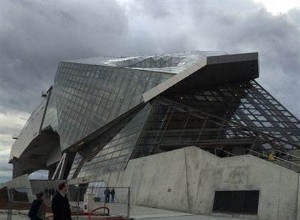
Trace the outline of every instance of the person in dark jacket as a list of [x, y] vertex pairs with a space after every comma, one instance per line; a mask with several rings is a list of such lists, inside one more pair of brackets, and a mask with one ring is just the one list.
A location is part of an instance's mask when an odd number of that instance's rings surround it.
[[110, 190], [111, 198], [111, 202], [114, 202], [115, 195], [115, 191], [113, 187], [111, 191]]
[[66, 194], [67, 192], [67, 187], [66, 183], [60, 183], [58, 187], [58, 191], [59, 190], [54, 196], [52, 200], [52, 206], [53, 216], [53, 220], [72, 220], [71, 216], [71, 212], [69, 202]]
[[46, 215], [46, 206], [44, 202], [43, 201], [44, 192], [40, 192], [36, 194], [37, 199], [33, 201], [33, 202], [29, 211], [28, 216], [29, 216], [31, 220], [44, 220]]
[[109, 201], [110, 195], [110, 191], [108, 187], [106, 187], [106, 189], [104, 191], [105, 198], [105, 202], [108, 203]]

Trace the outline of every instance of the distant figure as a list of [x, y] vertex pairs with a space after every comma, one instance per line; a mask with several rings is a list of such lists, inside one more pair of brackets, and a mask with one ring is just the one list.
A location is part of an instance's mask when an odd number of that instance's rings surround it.
[[40, 192], [36, 194], [37, 199], [33, 201], [33, 202], [29, 211], [28, 216], [29, 216], [31, 220], [44, 220], [46, 216], [46, 206], [43, 200], [44, 198], [44, 193], [42, 192]]
[[51, 195], [54, 196], [56, 192], [56, 191], [53, 187], [51, 190]]
[[71, 212], [69, 202], [66, 194], [67, 192], [67, 186], [65, 182], [59, 184], [58, 189], [59, 190], [54, 196], [52, 200], [52, 206], [53, 216], [53, 220], [72, 220], [71, 216]]
[[110, 190], [111, 198], [111, 202], [114, 202], [115, 192], [114, 188], [112, 188], [111, 192]]
[[222, 147], [221, 150], [219, 152], [219, 157], [224, 158], [222, 157], [226, 157], [226, 153]]
[[44, 191], [46, 198], [50, 198], [49, 193], [50, 195], [49, 190], [47, 187]]
[[268, 160], [273, 161], [275, 160], [274, 155], [271, 153], [269, 153], [268, 156]]
[[105, 202], [108, 203], [109, 201], [110, 195], [110, 191], [108, 187], [106, 187], [106, 189], [104, 191], [105, 198]]

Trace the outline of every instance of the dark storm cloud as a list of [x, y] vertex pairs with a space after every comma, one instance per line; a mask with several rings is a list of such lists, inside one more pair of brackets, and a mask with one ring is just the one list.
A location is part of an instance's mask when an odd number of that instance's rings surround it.
[[127, 32], [127, 20], [123, 10], [120, 6], [113, 1], [109, 1], [93, 2], [93, 4], [87, 4], [69, 1], [65, 2], [56, 1], [52, 2], [16, 1], [0, 1], [0, 40], [0, 110], [4, 111], [8, 109], [16, 109], [24, 111], [32, 111], [37, 105], [42, 90], [47, 90], [52, 83], [56, 70], [59, 61], [65, 59], [72, 59], [98, 55], [101, 53], [114, 53], [117, 49], [120, 43], [123, 42]]
[[299, 104], [292, 105], [299, 97], [297, 90], [299, 83], [298, 72], [300, 68], [298, 49], [300, 45], [299, 35], [300, 19], [300, 14], [298, 10], [293, 10], [286, 14], [278, 16], [271, 15], [264, 9], [250, 1], [239, 1], [233, 0], [220, 3], [205, 1], [153, 0], [151, 1], [129, 1], [123, 5], [113, 1], [75, 1], [54, 1], [48, 2], [22, 1], [2, 1], [0, 6], [0, 67], [0, 110], [14, 109], [25, 111], [32, 111], [40, 101], [39, 97], [42, 90], [47, 90], [53, 82], [58, 62], [65, 59], [73, 59], [101, 55], [124, 55], [171, 52], [191, 50], [219, 50], [231, 52], [247, 52], [256, 51], [260, 52], [261, 82], [271, 92], [277, 91], [275, 96], [299, 116]]
[[[151, 30], [144, 35], [151, 36], [151, 32], [159, 33], [156, 39], [162, 38], [162, 40], [156, 41], [161, 43], [161, 48], [168, 49], [172, 47], [168, 42], [172, 42], [173, 46], [175, 50], [179, 47], [190, 50], [215, 50], [226, 51], [230, 53], [247, 52], [259, 52], [260, 66], [260, 77], [258, 80], [270, 93], [295, 114], [300, 118], [300, 93], [297, 91], [300, 86], [300, 54], [299, 50], [300, 46], [300, 11], [296, 9], [291, 10], [285, 14], [275, 16], [269, 13], [261, 5], [255, 4], [251, 1], [240, 1], [234, 0], [228, 1], [224, 1], [220, 4], [208, 1], [164, 1], [164, 4], [159, 3], [162, 1], [153, 0], [150, 8], [148, 1], [139, 1], [142, 11], [137, 12], [131, 11], [147, 20]], [[161, 11], [163, 7], [163, 16], [157, 16], [157, 11]], [[178, 38], [179, 33], [182, 37]]]
[[295, 9], [278, 16], [268, 13], [265, 9], [249, 0], [205, 1], [207, 0], [153, 0], [123, 1], [119, 3], [113, 0], [89, 1], [27, 1], [1, 0], [0, 5], [0, 149], [2, 153], [0, 159], [0, 169], [5, 170], [6, 180], [10, 174], [10, 165], [6, 165], [9, 153], [8, 146], [11, 146], [10, 134], [17, 134], [21, 123], [26, 122], [22, 117], [26, 116], [42, 101], [40, 97], [41, 91], [47, 90], [53, 82], [59, 60], [83, 58], [102, 55], [119, 56], [199, 50], [215, 50], [233, 52], [259, 52], [260, 60], [260, 83], [291, 111], [300, 117], [300, 94], [297, 90], [300, 86], [300, 51], [300, 11]]
[[[248, 12], [238, 17], [233, 13], [227, 13], [220, 16], [215, 16], [211, 17], [209, 25], [216, 28], [211, 29], [209, 35], [217, 42], [216, 47], [221, 50], [230, 51], [258, 51], [260, 56], [260, 78], [258, 81], [294, 113], [299, 117], [300, 115], [300, 106], [298, 101], [300, 98], [300, 94], [298, 91], [300, 84], [300, 77], [299, 73], [300, 67], [300, 54], [299, 50], [300, 46], [300, 26], [296, 21], [300, 20], [295, 18], [300, 16], [300, 10], [294, 10], [292, 16], [289, 13], [277, 16], [273, 16], [262, 9], [258, 9]], [[194, 8], [195, 26], [201, 28], [198, 22], [201, 18]], [[222, 36], [217, 41], [217, 36]]]

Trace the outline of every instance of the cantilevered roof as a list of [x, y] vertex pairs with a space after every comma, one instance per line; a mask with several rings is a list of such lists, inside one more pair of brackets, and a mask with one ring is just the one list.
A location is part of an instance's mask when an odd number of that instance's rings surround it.
[[186, 69], [200, 62], [206, 62], [206, 58], [209, 56], [213, 56], [226, 54], [225, 52], [213, 51], [190, 51], [192, 52], [172, 53], [157, 55], [131, 56], [132, 57], [105, 57], [105, 56], [86, 58], [88, 59], [68, 60], [67, 62], [79, 63], [83, 64], [98, 65], [114, 67], [118, 67], [134, 69], [140, 69], [150, 71], [162, 72], [175, 73], [175, 74], [180, 73]]
[[238, 81], [248, 81], [257, 78], [259, 74], [258, 65], [258, 53], [244, 53], [246, 54], [223, 55], [219, 55], [215, 56], [207, 55], [205, 58], [203, 57], [196, 62], [191, 65], [187, 68], [153, 88], [147, 91], [143, 95], [144, 101], [146, 102], [150, 100], [160, 94], [164, 92], [172, 92], [180, 90], [186, 90], [203, 87], [204, 88], [213, 85]]

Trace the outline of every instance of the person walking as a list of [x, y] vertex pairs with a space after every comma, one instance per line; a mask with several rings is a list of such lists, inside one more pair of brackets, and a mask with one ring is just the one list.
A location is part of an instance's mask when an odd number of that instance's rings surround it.
[[42, 192], [40, 192], [36, 194], [37, 199], [33, 201], [33, 202], [29, 211], [28, 216], [29, 216], [31, 220], [45, 220], [46, 214], [46, 206], [43, 200], [44, 196], [44, 193]]
[[114, 202], [115, 192], [114, 188], [112, 188], [111, 192], [110, 190], [111, 198], [111, 202]]
[[106, 187], [105, 191], [104, 189], [105, 201], [107, 203], [109, 203], [110, 193], [110, 191], [108, 187]]
[[67, 192], [67, 186], [65, 182], [61, 183], [60, 183], [58, 187], [58, 191], [54, 196], [52, 200], [52, 206], [53, 216], [53, 220], [72, 220], [71, 216], [71, 212], [70, 208], [69, 201], [66, 194]]

